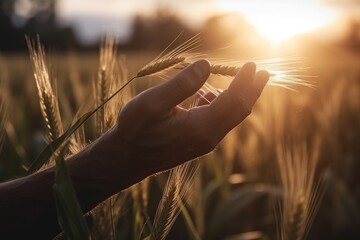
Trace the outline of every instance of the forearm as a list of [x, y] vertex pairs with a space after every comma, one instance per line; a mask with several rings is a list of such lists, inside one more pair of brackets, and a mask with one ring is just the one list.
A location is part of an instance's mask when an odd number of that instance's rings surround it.
[[52, 187], [54, 176], [54, 170], [49, 170], [1, 184], [0, 187], [0, 210], [1, 214], [0, 227], [0, 235], [9, 239], [20, 239], [23, 237], [29, 236], [38, 237], [44, 239], [52, 237], [56, 233], [60, 231], [56, 219], [56, 212], [52, 192]]
[[[56, 168], [51, 168], [44, 171], [25, 177], [8, 182], [0, 184], [0, 210], [1, 214], [0, 223], [0, 236], [8, 236], [12, 239], [16, 239], [31, 236], [40, 239], [48, 239], [55, 236], [60, 230], [57, 221], [56, 209], [52, 189]], [[98, 204], [112, 195], [132, 185], [146, 176], [146, 172], [137, 171], [134, 165], [128, 165], [126, 159], [120, 159], [119, 154], [113, 154], [108, 141], [111, 141], [111, 133], [106, 133], [101, 139], [91, 144], [79, 153], [70, 157], [66, 162], [80, 205], [84, 213], [88, 212]], [[115, 158], [121, 167], [114, 168], [107, 166], [110, 158]]]

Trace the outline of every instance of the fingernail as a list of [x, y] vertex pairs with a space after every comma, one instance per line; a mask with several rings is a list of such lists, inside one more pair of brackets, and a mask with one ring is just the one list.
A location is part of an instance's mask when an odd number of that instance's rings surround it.
[[193, 68], [195, 75], [199, 78], [203, 78], [208, 76], [210, 71], [209, 66], [210, 65], [208, 61], [206, 60], [200, 60], [195, 63], [194, 62]]

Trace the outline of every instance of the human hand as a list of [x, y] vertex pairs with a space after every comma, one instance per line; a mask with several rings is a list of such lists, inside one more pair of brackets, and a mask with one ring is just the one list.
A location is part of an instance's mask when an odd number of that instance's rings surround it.
[[[78, 153], [69, 157], [66, 162], [78, 200], [85, 213], [112, 195], [140, 181], [150, 175], [160, 171], [169, 169], [211, 151], [226, 134], [245, 119], [250, 114], [252, 107], [259, 96], [269, 77], [268, 73], [263, 71], [255, 72], [255, 64], [249, 63], [242, 68], [230, 85], [228, 89], [220, 93], [217, 97], [212, 96], [209, 103], [189, 109], [183, 109], [177, 105], [184, 100], [196, 93], [206, 81], [210, 73], [209, 63], [205, 60], [201, 60], [186, 68], [168, 81], [160, 85], [147, 90], [132, 99], [119, 114], [117, 125]], [[53, 167], [19, 179], [2, 184], [0, 189], [1, 209], [6, 221], [1, 222], [3, 233], [13, 236], [37, 236], [41, 238], [50, 238], [59, 231], [56, 215], [56, 208], [52, 193], [53, 180], [56, 169]], [[47, 226], [45, 231], [39, 230], [38, 226]], [[25, 198], [29, 204], [24, 205]]]
[[[102, 159], [108, 176], [114, 175], [119, 177], [122, 170], [129, 174], [131, 179], [137, 175], [142, 178], [160, 171], [166, 170], [202, 155], [212, 151], [215, 147], [228, 132], [240, 123], [249, 115], [254, 104], [260, 95], [269, 78], [269, 74], [265, 71], [256, 72], [256, 66], [253, 62], [245, 64], [231, 83], [228, 89], [223, 91], [208, 104], [188, 109], [180, 108], [179, 104], [196, 93], [206, 81], [210, 73], [210, 66], [208, 61], [200, 60], [180, 72], [167, 82], [149, 89], [143, 92], [131, 100], [124, 108], [119, 115], [117, 125], [104, 136], [94, 146], [96, 154]], [[137, 174], [130, 174], [132, 172]]]

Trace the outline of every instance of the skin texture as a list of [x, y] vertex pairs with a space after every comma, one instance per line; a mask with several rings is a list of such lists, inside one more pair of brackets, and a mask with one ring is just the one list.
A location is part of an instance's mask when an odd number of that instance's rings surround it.
[[[195, 94], [206, 81], [210, 73], [210, 66], [207, 60], [199, 60], [182, 71], [166, 82], [143, 92], [131, 100], [119, 114], [117, 123], [114, 127], [84, 149], [79, 153], [68, 158], [66, 162], [81, 206], [85, 213], [110, 196], [140, 181], [146, 177], [161, 171], [167, 170], [185, 162], [212, 151], [228, 132], [242, 122], [251, 112], [253, 106], [260, 95], [269, 78], [269, 74], [264, 71], [256, 72], [256, 66], [253, 62], [245, 64], [227, 89], [221, 92], [217, 97], [206, 95], [208, 101], [199, 100], [199, 106], [189, 109], [184, 109], [178, 106], [181, 102]], [[57, 223], [55, 205], [52, 193], [52, 187], [55, 169], [51, 168], [44, 171], [22, 178], [0, 184], [0, 211], [2, 216], [0, 222], [0, 236], [10, 236], [14, 239], [23, 237], [41, 239], [48, 239], [55, 236], [60, 230]]]

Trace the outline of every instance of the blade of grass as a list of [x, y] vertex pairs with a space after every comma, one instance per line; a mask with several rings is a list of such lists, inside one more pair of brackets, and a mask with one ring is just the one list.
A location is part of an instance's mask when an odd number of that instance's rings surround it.
[[62, 151], [56, 161], [56, 166], [55, 181], [53, 187], [53, 192], [55, 200], [58, 220], [60, 226], [64, 231], [67, 238], [72, 239], [91, 239], [90, 232], [83, 215], [80, 205], [78, 201], [71, 181], [70, 176], [67, 170], [64, 159], [63, 151]]

